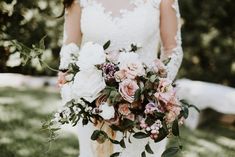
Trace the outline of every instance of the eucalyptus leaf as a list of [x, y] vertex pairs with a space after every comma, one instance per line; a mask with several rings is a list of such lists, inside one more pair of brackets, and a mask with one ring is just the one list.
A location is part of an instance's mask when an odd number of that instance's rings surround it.
[[121, 153], [120, 152], [116, 152], [114, 153], [109, 157], [116, 157], [120, 156]]
[[123, 138], [120, 142], [120, 146], [123, 148], [126, 148], [125, 142]]
[[146, 157], [146, 154], [144, 150], [141, 154], [141, 157]]
[[151, 148], [149, 144], [149, 143], [145, 146], [145, 150], [150, 154], [154, 154], [154, 153]]
[[105, 50], [110, 46], [111, 42], [110, 40], [108, 41], [103, 45], [103, 49]]
[[138, 132], [134, 134], [133, 137], [139, 139], [147, 138], [148, 136], [149, 135], [143, 132]]
[[173, 135], [178, 136], [179, 136], [179, 130], [178, 119], [176, 119], [173, 123], [172, 127], [172, 131]]
[[169, 147], [171, 148], [166, 149], [161, 156], [162, 157], [172, 157], [173, 155], [177, 154], [180, 149], [177, 147]]
[[97, 140], [101, 132], [100, 130], [96, 130], [92, 133], [91, 137], [91, 140]]

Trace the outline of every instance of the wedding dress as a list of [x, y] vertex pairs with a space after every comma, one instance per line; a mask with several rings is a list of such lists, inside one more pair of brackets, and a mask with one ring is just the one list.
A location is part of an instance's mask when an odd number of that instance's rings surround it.
[[[75, 5], [80, 8], [80, 18], [79, 23], [82, 36], [80, 46], [87, 42], [91, 41], [102, 45], [109, 40], [112, 42], [109, 48], [110, 54], [114, 50], [122, 48], [127, 48], [132, 43], [136, 43], [142, 47], [137, 52], [144, 63], [148, 65], [156, 58], [166, 59], [167, 57], [171, 57], [171, 59], [167, 66], [168, 74], [169, 79], [173, 80], [175, 77], [181, 64], [183, 53], [181, 46], [180, 23], [180, 15], [177, 0], [79, 0], [75, 0], [74, 6]], [[138, 140], [134, 139], [131, 139], [132, 143], [126, 142], [127, 148], [123, 150], [118, 144], [110, 147], [112, 144], [107, 142], [103, 144], [99, 144], [95, 142], [91, 142], [90, 137], [93, 131], [96, 127], [91, 124], [83, 127], [81, 123], [78, 126], [78, 132], [80, 147], [80, 157], [108, 157], [110, 149], [112, 148], [111, 152], [122, 152], [121, 157], [136, 157], [140, 155], [148, 141], [155, 154], [147, 156], [152, 157], [160, 157], [166, 146], [167, 138], [158, 143], [154, 143], [153, 140], [147, 139]], [[74, 28], [73, 22], [75, 21], [67, 19], [67, 24], [65, 19], [64, 39], [65, 43], [77, 33], [78, 28]], [[118, 140], [120, 140], [122, 136], [118, 131], [114, 136]], [[108, 126], [104, 126], [103, 128], [108, 130]], [[161, 53], [159, 54], [160, 44], [161, 46]]]

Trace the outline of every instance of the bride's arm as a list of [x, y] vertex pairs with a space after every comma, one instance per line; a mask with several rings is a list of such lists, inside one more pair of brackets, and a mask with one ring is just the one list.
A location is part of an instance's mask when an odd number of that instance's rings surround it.
[[66, 72], [68, 68], [68, 58], [69, 58], [71, 53], [75, 51], [79, 51], [79, 47], [81, 43], [82, 35], [80, 27], [81, 9], [80, 4], [79, 6], [78, 0], [75, 0], [73, 4], [68, 8], [66, 8], [65, 15], [64, 29], [63, 40], [63, 45], [60, 52], [60, 63], [59, 68], [61, 72], [58, 73], [58, 84], [62, 84], [66, 82], [65, 80]]
[[79, 45], [81, 44], [82, 32], [81, 34], [80, 24], [81, 12], [81, 8], [78, 2], [78, 0], [75, 0], [73, 4], [68, 8], [66, 8], [65, 16], [64, 31], [64, 44], [66, 45], [71, 43], [75, 43], [75, 44]]
[[178, 0], [162, 0], [160, 6], [160, 24], [161, 44], [161, 60], [164, 60], [168, 58], [171, 58], [170, 62], [167, 65], [168, 77], [170, 80], [174, 80], [182, 61], [183, 56], [183, 52], [181, 44], [180, 20], [180, 16], [178, 4]]

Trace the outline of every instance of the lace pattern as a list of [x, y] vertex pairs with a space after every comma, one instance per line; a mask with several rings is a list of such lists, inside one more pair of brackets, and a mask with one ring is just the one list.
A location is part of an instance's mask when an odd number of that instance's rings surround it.
[[[182, 62], [183, 54], [182, 43], [181, 34], [180, 13], [179, 9], [178, 0], [174, 0], [172, 7], [175, 11], [177, 19], [177, 30], [175, 38], [176, 43], [176, 47], [170, 50], [170, 53], [169, 52], [167, 53], [164, 51], [164, 47], [162, 45], [161, 50], [161, 60], [166, 60], [164, 59], [170, 58], [170, 61], [167, 66], [168, 77], [170, 80], [174, 80], [177, 74]], [[171, 56], [167, 55], [168, 54], [170, 54], [170, 55]]]

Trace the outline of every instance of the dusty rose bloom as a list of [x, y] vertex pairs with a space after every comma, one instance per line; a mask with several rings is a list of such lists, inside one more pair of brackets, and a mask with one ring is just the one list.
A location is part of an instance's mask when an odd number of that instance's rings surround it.
[[126, 74], [125, 70], [120, 70], [116, 72], [115, 72], [114, 76], [117, 82], [120, 82], [126, 79]]
[[160, 79], [158, 87], [157, 91], [158, 89], [158, 92], [167, 92], [165, 91], [173, 90], [173, 88], [171, 84], [172, 84], [172, 81], [168, 80], [170, 79], [167, 79], [163, 78], [165, 79]]
[[142, 76], [145, 75], [145, 71], [143, 65], [139, 63], [129, 63], [131, 64], [127, 64], [126, 67], [122, 68], [125, 70], [126, 77], [130, 79], [135, 79], [137, 75], [138, 76]]
[[118, 112], [121, 114], [126, 116], [131, 113], [130, 109], [129, 108], [130, 105], [127, 103], [123, 103], [125, 104], [119, 104]]
[[171, 102], [172, 97], [176, 96], [175, 95], [175, 92], [171, 91], [169, 91], [164, 93], [162, 92], [156, 92], [154, 95], [156, 98], [165, 104], [167, 104], [170, 100]]
[[158, 73], [158, 75], [159, 73], [161, 77], [166, 77], [167, 74], [166, 67], [160, 59], [155, 59], [153, 62], [153, 68], [154, 72]]
[[136, 81], [128, 79], [125, 80], [119, 84], [119, 92], [123, 98], [127, 101], [131, 103], [134, 101], [134, 96], [137, 89], [139, 89], [139, 86], [138, 86]]

